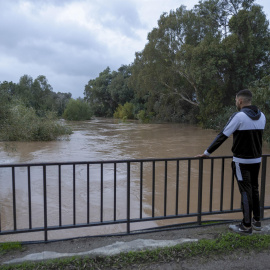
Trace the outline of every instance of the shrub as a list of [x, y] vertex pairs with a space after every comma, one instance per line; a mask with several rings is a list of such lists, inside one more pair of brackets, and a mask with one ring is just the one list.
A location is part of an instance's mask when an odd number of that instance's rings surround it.
[[148, 117], [145, 111], [146, 110], [140, 110], [138, 114], [136, 116], [139, 121], [143, 123], [149, 123], [150, 120], [149, 115]]
[[59, 136], [64, 135], [71, 134], [71, 129], [61, 124], [57, 121], [54, 113], [50, 112], [46, 113], [44, 117], [38, 117], [35, 112], [34, 108], [27, 108], [23, 103], [18, 103], [10, 106], [7, 112], [7, 116], [5, 120], [1, 122], [1, 126], [0, 139], [4, 141], [44, 141], [55, 140]]
[[123, 107], [121, 104], [119, 105], [114, 113], [114, 118], [123, 119], [134, 119], [134, 105], [132, 103], [126, 102]]
[[75, 99], [70, 99], [70, 100], [68, 103], [63, 115], [63, 118], [67, 120], [74, 121], [90, 120], [93, 114], [90, 106], [88, 103], [80, 99], [74, 100]]

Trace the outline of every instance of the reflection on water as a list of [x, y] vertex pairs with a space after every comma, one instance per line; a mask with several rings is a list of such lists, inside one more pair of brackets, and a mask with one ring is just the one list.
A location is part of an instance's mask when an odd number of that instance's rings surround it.
[[[0, 146], [1, 152], [0, 163], [26, 163], [80, 161], [111, 160], [154, 158], [192, 157], [203, 152], [217, 134], [213, 131], [202, 129], [194, 126], [182, 124], [141, 124], [135, 121], [123, 123], [113, 119], [96, 119], [86, 122], [79, 122], [70, 123], [75, 131], [68, 140], [60, 140], [52, 142], [16, 142], [13, 146], [17, 151], [6, 151], [2, 142]], [[71, 198], [74, 186], [72, 165], [61, 166], [61, 183], [58, 182], [58, 166], [51, 166], [47, 171], [47, 184], [48, 226], [55, 226], [59, 224], [73, 224], [74, 220], [78, 223], [86, 223], [88, 217], [91, 222], [114, 219], [114, 193], [113, 164], [104, 164], [103, 181], [103, 192], [100, 191], [100, 164], [90, 166], [90, 182], [89, 191], [87, 187], [87, 165], [76, 166], [76, 181], [75, 185], [76, 209], [76, 216], [73, 215], [73, 202]], [[164, 180], [164, 163], [156, 162], [154, 187], [152, 177], [152, 163], [144, 163], [143, 174], [143, 207], [142, 217], [166, 215], [172, 215], [176, 213], [191, 213], [197, 211], [198, 161], [193, 161], [192, 169], [188, 173], [188, 160], [179, 163], [179, 183], [176, 182], [176, 162], [168, 163], [168, 172], [166, 188]], [[26, 228], [31, 221], [33, 227], [43, 226], [44, 221], [43, 204], [43, 188], [42, 167], [31, 167], [31, 191], [28, 187], [27, 168], [16, 168], [15, 172], [16, 178], [16, 189], [17, 228]], [[12, 177], [10, 169], [0, 169], [0, 220], [1, 230], [13, 229], [13, 218]], [[205, 161], [205, 168], [203, 190], [203, 211], [209, 209], [211, 195], [213, 199], [212, 210], [220, 210], [220, 179], [220, 172], [221, 164], [217, 165], [214, 173], [213, 194], [210, 194], [210, 161]], [[116, 209], [116, 219], [126, 218], [126, 165], [117, 164]], [[140, 171], [139, 164], [131, 164], [131, 218], [139, 218], [140, 212]], [[50, 237], [55, 238], [64, 237], [73, 237], [88, 234], [99, 234], [126, 231], [126, 225], [119, 225], [85, 229], [81, 232], [74, 230], [59, 232], [50, 232]], [[230, 161], [227, 159], [225, 166], [224, 194], [228, 194], [231, 188], [231, 178]], [[232, 141], [230, 137], [216, 152], [215, 155], [231, 155], [230, 149]], [[132, 224], [132, 229], [137, 229], [159, 225], [166, 225], [169, 221], [159, 221], [140, 224]], [[10, 241], [18, 238], [14, 236], [2, 236], [0, 241]], [[235, 191], [234, 205], [240, 205], [238, 193]], [[230, 199], [224, 196], [224, 207], [229, 208]], [[37, 233], [31, 240], [42, 239], [43, 235]], [[176, 205], [176, 188], [179, 184], [178, 203]], [[151, 190], [155, 190], [154, 202], [155, 206], [154, 211], [152, 205], [153, 199]], [[104, 213], [100, 211], [101, 199], [104, 206]], [[29, 235], [25, 235], [20, 239], [29, 241]], [[29, 209], [31, 210], [33, 220], [29, 221]], [[31, 192], [31, 203], [27, 200], [29, 192]], [[269, 153], [269, 149], [265, 147], [264, 154]], [[190, 173], [190, 184], [186, 181]], [[59, 201], [59, 189], [61, 189], [61, 198]], [[164, 208], [164, 198], [166, 198], [167, 204]], [[170, 220], [170, 224], [180, 222]], [[190, 191], [188, 195], [188, 185], [190, 185]], [[59, 204], [62, 208], [59, 213]], [[90, 206], [87, 210], [88, 200]]]

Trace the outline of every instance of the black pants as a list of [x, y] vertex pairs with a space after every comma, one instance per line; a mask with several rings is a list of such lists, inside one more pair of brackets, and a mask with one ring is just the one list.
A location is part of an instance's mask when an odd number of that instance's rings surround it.
[[238, 185], [241, 196], [241, 203], [243, 214], [243, 224], [248, 227], [252, 225], [251, 224], [252, 212], [254, 219], [260, 221], [260, 202], [259, 197], [258, 176], [260, 168], [260, 163], [248, 164], [239, 163], [235, 162], [232, 162], [232, 168], [235, 176], [237, 180]]

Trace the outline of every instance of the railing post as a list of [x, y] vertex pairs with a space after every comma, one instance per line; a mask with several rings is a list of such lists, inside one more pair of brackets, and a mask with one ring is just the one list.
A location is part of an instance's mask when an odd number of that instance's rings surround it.
[[143, 205], [143, 163], [141, 160], [140, 165], [140, 219], [142, 219]]
[[177, 160], [176, 167], [176, 200], [175, 211], [175, 215], [178, 215], [178, 210], [179, 194], [179, 160]]
[[201, 224], [201, 223], [202, 215], [201, 217], [202, 211], [202, 188], [203, 184], [202, 186], [203, 178], [203, 158], [200, 158], [199, 161], [199, 169], [198, 186], [198, 213], [197, 222], [200, 226]]
[[15, 232], [17, 230], [17, 226], [16, 209], [16, 196], [15, 179], [15, 169], [13, 165], [12, 168], [12, 187], [13, 203], [13, 227]]
[[261, 219], [263, 219], [264, 218], [265, 196], [266, 177], [267, 161], [267, 156], [263, 156], [262, 159], [261, 179], [261, 184], [260, 201], [260, 209]]
[[165, 161], [165, 170], [164, 175], [165, 173], [164, 186], [164, 214], [165, 218], [167, 214], [166, 207], [167, 209], [167, 177], [168, 179], [167, 174], [167, 170], [168, 164], [167, 166], [167, 161]]
[[90, 221], [90, 166], [89, 168], [90, 164], [88, 162], [87, 164], [87, 222], [89, 225]]
[[44, 240], [46, 241], [48, 240], [47, 223], [47, 189], [46, 172], [46, 165], [43, 165], [43, 191], [44, 207]]
[[221, 177], [221, 186], [220, 201], [220, 210], [222, 213], [223, 209], [223, 204], [224, 188], [224, 158], [222, 158], [222, 162]]
[[32, 210], [31, 195], [31, 179], [30, 166], [27, 166], [28, 178], [28, 205], [29, 211], [28, 209], [29, 213], [29, 229], [32, 229]]
[[103, 220], [103, 186], [104, 188], [103, 183], [104, 185], [103, 180], [103, 163], [101, 163], [101, 168], [100, 168], [101, 170], [100, 175], [101, 173], [100, 192], [101, 192], [100, 195], [100, 221], [102, 224]]
[[62, 180], [61, 177], [62, 179], [61, 174], [61, 165], [62, 164], [58, 165], [58, 190], [59, 196], [58, 194], [59, 199], [58, 197], [59, 209], [59, 226], [62, 226], [62, 193], [61, 184]]
[[127, 232], [129, 235], [130, 231], [130, 162], [127, 162]]
[[153, 161], [152, 166], [152, 218], [156, 217], [155, 216], [155, 161]]
[[117, 166], [115, 162], [114, 165], [114, 221], [116, 221], [116, 209], [117, 205], [116, 204], [117, 198], [116, 194], [117, 190], [116, 188], [117, 182], [116, 183], [117, 177]]
[[76, 167], [74, 163], [73, 166], [73, 225], [76, 225]]

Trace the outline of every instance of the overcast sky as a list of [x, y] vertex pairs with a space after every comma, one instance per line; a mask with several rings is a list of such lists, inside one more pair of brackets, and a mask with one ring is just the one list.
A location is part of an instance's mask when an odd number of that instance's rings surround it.
[[[34, 79], [39, 75], [45, 75], [55, 92], [71, 92], [73, 98], [83, 97], [84, 87], [90, 79], [95, 79], [108, 65], [112, 70], [116, 70], [122, 65], [129, 65], [134, 61], [135, 53], [143, 49], [147, 41], [147, 34], [157, 25], [157, 21], [162, 13], [174, 10], [184, 4], [188, 9], [192, 9], [200, 0], [0, 0], [0, 8], [1, 12], [0, 19], [0, 82], [7, 81], [19, 82], [20, 77], [25, 74], [30, 75]], [[255, 0], [256, 3], [262, 5], [265, 13], [270, 19], [270, 0]]]

